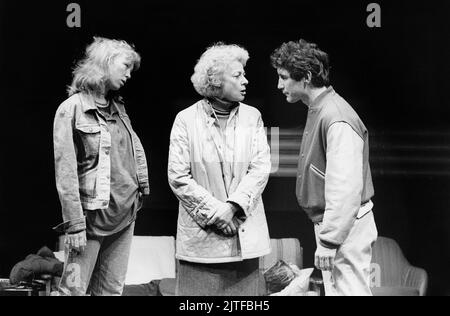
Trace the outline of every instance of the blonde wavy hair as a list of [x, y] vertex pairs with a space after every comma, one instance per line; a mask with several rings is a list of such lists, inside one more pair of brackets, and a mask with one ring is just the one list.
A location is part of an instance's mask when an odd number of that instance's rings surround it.
[[87, 46], [84, 58], [77, 63], [73, 71], [73, 79], [71, 85], [66, 89], [69, 96], [79, 92], [95, 95], [104, 95], [106, 90], [106, 85], [109, 79], [109, 69], [112, 62], [119, 55], [125, 54], [133, 65], [133, 70], [137, 70], [140, 65], [141, 57], [135, 50], [133, 46], [122, 40], [117, 40], [100, 37], [94, 37], [94, 41]]
[[196, 91], [202, 96], [210, 98], [211, 97], [220, 97], [222, 89], [223, 74], [229, 64], [235, 61], [239, 61], [244, 67], [249, 58], [248, 51], [242, 47], [234, 44], [227, 45], [222, 42], [218, 42], [208, 48], [201, 56], [194, 68], [194, 73], [191, 77], [191, 81]]

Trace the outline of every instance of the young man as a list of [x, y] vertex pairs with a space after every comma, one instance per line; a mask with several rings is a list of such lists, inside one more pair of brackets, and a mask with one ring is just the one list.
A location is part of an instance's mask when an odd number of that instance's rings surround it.
[[314, 224], [317, 244], [315, 255], [315, 265], [323, 271], [326, 291], [327, 295], [371, 295], [369, 280], [372, 246], [377, 237], [377, 231], [372, 210], [373, 204], [371, 200], [374, 193], [369, 163], [369, 152], [368, 131], [353, 108], [329, 86], [329, 56], [314, 44], [301, 40], [282, 44], [271, 56], [271, 61], [279, 76], [278, 87], [286, 96], [287, 102], [292, 103], [302, 101], [308, 108], [308, 115], [303, 135], [299, 158], [296, 193], [299, 204], [305, 211]]

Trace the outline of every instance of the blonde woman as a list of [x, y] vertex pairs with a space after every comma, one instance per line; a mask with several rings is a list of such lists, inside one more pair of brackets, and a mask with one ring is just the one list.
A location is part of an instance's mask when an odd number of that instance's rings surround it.
[[179, 260], [176, 294], [186, 296], [227, 295], [234, 296], [241, 295], [252, 296], [264, 293], [264, 282], [259, 273], [259, 257], [270, 253], [270, 242], [263, 203], [261, 195], [267, 183], [271, 167], [270, 152], [260, 112], [255, 108], [243, 103], [248, 82], [245, 76], [244, 68], [249, 57], [248, 52], [242, 47], [219, 43], [207, 49], [196, 64], [191, 80], [196, 90], [203, 98], [177, 115], [171, 131], [168, 169], [169, 184], [180, 202], [176, 242], [176, 256]]
[[73, 80], [68, 89], [69, 98], [60, 105], [56, 113], [54, 123], [54, 145], [56, 184], [62, 207], [63, 222], [56, 229], [66, 233], [66, 258], [65, 267], [59, 290], [61, 295], [121, 295], [125, 279], [132, 236], [137, 212], [142, 207], [142, 196], [149, 194], [149, 186], [145, 153], [139, 139], [133, 130], [122, 100], [118, 95], [118, 90], [131, 78], [131, 72], [140, 66], [140, 57], [133, 47], [123, 41], [97, 37], [87, 48], [85, 56], [77, 65], [73, 72]]

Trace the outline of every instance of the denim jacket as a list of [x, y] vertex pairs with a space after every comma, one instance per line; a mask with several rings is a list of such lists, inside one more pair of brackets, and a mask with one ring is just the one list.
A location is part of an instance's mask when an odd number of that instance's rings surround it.
[[[53, 137], [54, 145], [55, 167], [56, 184], [62, 208], [63, 223], [54, 228], [69, 233], [86, 229], [86, 224], [83, 210], [94, 210], [108, 208], [110, 196], [110, 158], [111, 138], [107, 123], [98, 113], [93, 98], [85, 94], [79, 93], [71, 96], [59, 106], [55, 116]], [[149, 186], [147, 164], [144, 150], [138, 137], [131, 127], [131, 122], [122, 103], [116, 101], [111, 105], [117, 108], [119, 116], [130, 133], [132, 141], [137, 173], [137, 177], [141, 194], [149, 195]]]

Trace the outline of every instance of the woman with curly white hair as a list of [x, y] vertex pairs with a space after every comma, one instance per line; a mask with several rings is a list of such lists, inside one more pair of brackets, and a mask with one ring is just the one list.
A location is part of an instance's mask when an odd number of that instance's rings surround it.
[[244, 68], [249, 57], [248, 52], [240, 46], [218, 43], [208, 48], [197, 62], [191, 80], [195, 89], [203, 98], [177, 115], [171, 131], [168, 167], [168, 177], [170, 186], [179, 201], [179, 211], [176, 242], [176, 255], [178, 262], [176, 295], [190, 296], [223, 295], [235, 296], [240, 295], [253, 296], [264, 293], [264, 282], [259, 271], [259, 257], [270, 253], [270, 239], [261, 195], [267, 183], [271, 167], [270, 152], [260, 112], [255, 108], [243, 103], [248, 82], [245, 76]]
[[142, 205], [142, 198], [149, 193], [149, 186], [145, 153], [140, 141], [133, 129], [122, 100], [117, 92], [131, 78], [131, 72], [139, 67], [140, 57], [133, 47], [124, 41], [114, 40], [97, 37], [86, 49], [85, 57], [78, 63], [73, 72], [73, 80], [68, 89], [69, 98], [60, 105], [56, 113], [54, 123], [54, 145], [56, 184], [62, 207], [63, 222], [56, 229], [65, 233], [66, 262], [59, 289], [60, 295], [122, 295], [136, 214]]

